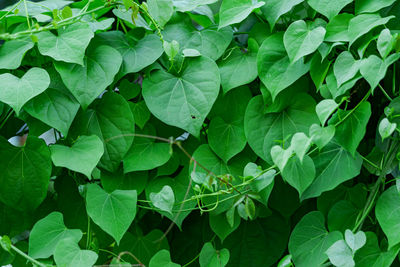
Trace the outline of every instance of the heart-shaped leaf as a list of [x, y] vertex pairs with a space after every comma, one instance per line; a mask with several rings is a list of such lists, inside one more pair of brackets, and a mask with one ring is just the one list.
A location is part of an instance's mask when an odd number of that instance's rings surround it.
[[282, 177], [292, 186], [298, 191], [300, 197], [306, 189], [310, 186], [313, 181], [315, 177], [316, 172], [313, 160], [308, 156], [306, 155], [301, 162], [298, 157], [293, 157], [289, 160], [285, 166], [282, 171]]
[[95, 168], [104, 152], [103, 144], [97, 136], [93, 135], [91, 136], [82, 136], [70, 147], [62, 145], [54, 145], [50, 147], [52, 160], [55, 166], [64, 167], [74, 171], [79, 172], [85, 175], [91, 180], [91, 174], [94, 168]]
[[353, 253], [354, 253], [358, 250], [365, 245], [366, 241], [366, 236], [364, 232], [362, 231], [358, 231], [355, 235], [351, 230], [347, 229], [345, 232], [345, 240], [348, 246], [352, 249]]
[[316, 124], [314, 124], [310, 126], [309, 135], [311, 138], [313, 143], [314, 143], [321, 149], [327, 145], [335, 135], [335, 128], [332, 124], [326, 127], [322, 127]]
[[96, 263], [98, 256], [96, 252], [89, 250], [81, 250], [77, 243], [70, 239], [65, 239], [60, 241], [56, 247], [54, 255], [55, 263], [56, 261], [57, 266], [70, 267], [92, 267]]
[[396, 123], [392, 123], [386, 118], [384, 118], [379, 124], [378, 130], [383, 140], [389, 137], [395, 130], [397, 126], [397, 124]]
[[330, 20], [338, 14], [344, 7], [352, 2], [352, 0], [337, 0], [333, 1], [329, 0], [308, 0], [307, 3], [314, 9], [325, 16]]
[[160, 210], [168, 212], [172, 215], [172, 210], [175, 202], [175, 198], [174, 193], [171, 187], [167, 185], [165, 185], [161, 190], [161, 191], [157, 193], [151, 192], [149, 196], [152, 203], [155, 207], [160, 209]]
[[26, 52], [33, 48], [34, 44], [29, 36], [21, 39], [11, 40], [6, 42], [0, 46], [0, 69], [17, 69], [21, 64], [23, 58]]
[[75, 63], [80, 65], [84, 64], [83, 60], [86, 49], [94, 35], [88, 23], [75, 23], [67, 26], [61, 27], [57, 30], [58, 35], [55, 35], [49, 31], [42, 31], [37, 35], [38, 39], [38, 46], [39, 52], [43, 55], [49, 56], [58, 61], [63, 61], [69, 63]]
[[108, 46], [100, 46], [94, 47], [90, 46], [87, 50], [87, 54], [84, 58], [84, 62], [83, 66], [76, 64], [61, 62], [55, 62], [56, 69], [61, 76], [64, 83], [79, 102], [84, 110], [94, 101], [94, 99], [97, 97], [114, 81], [114, 77], [118, 72], [122, 63], [122, 58], [119, 52], [113, 48]]
[[111, 193], [108, 193], [95, 184], [88, 184], [86, 195], [87, 212], [93, 221], [103, 230], [112, 236], [118, 244], [128, 229], [135, 217], [137, 205], [137, 192], [134, 190], [116, 190]]
[[223, 0], [222, 3], [219, 14], [219, 28], [223, 28], [223, 27], [243, 21], [253, 10], [262, 6], [266, 3], [262, 1], [258, 2], [257, 0]]
[[143, 96], [150, 111], [159, 119], [165, 123], [184, 129], [195, 136], [199, 136], [202, 125], [205, 119], [217, 97], [219, 91], [220, 83], [219, 71], [217, 66], [211, 59], [204, 57], [188, 58], [186, 65], [178, 77], [163, 70], [158, 70], [152, 73], [149, 78], [144, 80], [143, 85]]
[[217, 251], [210, 242], [206, 242], [202, 248], [199, 257], [199, 262], [201, 267], [212, 267], [216, 266], [223, 267], [228, 263], [230, 255], [229, 250], [225, 248], [222, 249]]
[[38, 95], [44, 91], [49, 87], [50, 83], [50, 78], [46, 70], [39, 68], [35, 67], [27, 71], [21, 79], [11, 74], [7, 73], [0, 75], [0, 101], [1, 101], [11, 106], [15, 111], [18, 116], [20, 111], [24, 104], [34, 97]]
[[166, 267], [181, 267], [181, 265], [174, 263], [171, 260], [170, 254], [168, 250], [162, 250], [158, 252], [151, 258], [151, 259], [149, 263], [149, 267], [157, 267], [161, 266]]
[[328, 119], [338, 107], [338, 105], [334, 100], [330, 99], [324, 99], [316, 105], [316, 112], [319, 119], [322, 125], [326, 125], [325, 124]]

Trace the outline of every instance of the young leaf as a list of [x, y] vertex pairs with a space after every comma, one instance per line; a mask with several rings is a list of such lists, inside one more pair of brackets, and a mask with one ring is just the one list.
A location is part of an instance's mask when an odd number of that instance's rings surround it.
[[319, 119], [321, 123], [321, 125], [325, 125], [325, 124], [328, 119], [338, 107], [338, 105], [334, 100], [330, 99], [324, 99], [316, 105], [316, 112]]
[[287, 88], [302, 76], [309, 71], [309, 63], [304, 63], [302, 59], [299, 60], [291, 64], [283, 43], [283, 33], [276, 33], [265, 39], [260, 48], [257, 57], [258, 70], [260, 78], [270, 92], [274, 101], [279, 92]]
[[386, 118], [384, 118], [379, 124], [378, 130], [383, 140], [387, 138], [392, 135], [392, 134], [395, 130], [397, 126], [397, 124], [396, 123], [392, 123]]
[[77, 243], [70, 239], [62, 239], [57, 245], [54, 254], [54, 258], [57, 266], [74, 267], [90, 267], [94, 265], [98, 259], [98, 255], [94, 251], [88, 250], [81, 250]]
[[175, 202], [175, 198], [174, 193], [171, 187], [167, 185], [165, 185], [161, 190], [161, 191], [157, 193], [151, 192], [150, 195], [150, 199], [152, 203], [155, 207], [160, 209], [163, 211], [170, 212], [168, 213], [172, 214], [172, 210]]
[[24, 104], [34, 97], [42, 93], [49, 87], [50, 83], [50, 78], [46, 70], [39, 68], [35, 67], [30, 69], [20, 78], [8, 73], [2, 74], [0, 76], [0, 88], [3, 88], [0, 91], [0, 101], [7, 104], [13, 108], [17, 115], [19, 115], [20, 111]]
[[270, 170], [266, 172], [262, 173], [261, 169], [258, 168], [256, 164], [250, 162], [245, 166], [243, 176], [246, 177], [250, 176], [256, 179], [251, 183], [251, 187], [257, 192], [259, 192], [267, 187], [273, 183], [276, 172], [274, 169]]
[[50, 147], [52, 160], [55, 166], [64, 167], [74, 171], [79, 172], [87, 176], [90, 181], [91, 177], [91, 174], [94, 168], [95, 168], [104, 152], [103, 144], [99, 138], [94, 135], [89, 136], [82, 136], [70, 147], [62, 145], [53, 145]]
[[314, 52], [321, 44], [323, 42], [326, 31], [322, 26], [320, 26], [316, 23], [311, 23], [307, 24], [304, 20], [299, 20], [294, 22], [289, 26], [285, 32], [283, 37], [284, 43], [285, 48], [292, 63], [297, 61], [301, 58]]
[[210, 242], [206, 242], [208, 243], [205, 243], [201, 250], [199, 258], [200, 267], [213, 267], [215, 266], [222, 267], [226, 266], [229, 260], [230, 254], [228, 249], [224, 248], [220, 250], [216, 250]]
[[38, 40], [38, 46], [39, 52], [43, 55], [49, 56], [58, 61], [83, 65], [84, 63], [83, 58], [84, 60], [85, 51], [90, 41], [94, 36], [93, 32], [90, 27], [88, 23], [76, 23], [63, 27], [57, 30], [58, 35], [55, 35], [49, 31], [44, 31], [37, 34]]
[[338, 240], [327, 249], [326, 253], [328, 256], [331, 263], [335, 266], [342, 266], [351, 267], [355, 266], [355, 263], [353, 259], [352, 251], [348, 246], [344, 240]]
[[118, 244], [128, 229], [136, 215], [137, 193], [135, 190], [116, 190], [111, 193], [108, 193], [95, 184], [87, 184], [86, 201], [86, 206], [87, 212], [90, 217], [100, 228], [113, 237]]
[[311, 139], [307, 137], [304, 133], [300, 132], [293, 135], [291, 142], [291, 147], [296, 154], [300, 160], [301, 163], [306, 153], [309, 149], [311, 145]]
[[172, 75], [163, 70], [158, 70], [152, 73], [149, 78], [145, 79], [143, 83], [143, 97], [150, 111], [159, 119], [167, 124], [181, 128], [198, 137], [203, 123], [218, 95], [220, 84], [220, 79], [217, 65], [211, 59], [204, 57], [198, 57], [194, 58], [186, 59], [187, 63], [179, 76]]
[[310, 186], [313, 181], [315, 177], [316, 172], [313, 160], [309, 156], [305, 156], [303, 161], [296, 157], [291, 158], [286, 165], [282, 171], [282, 177], [292, 186], [299, 192], [299, 196], [302, 196], [303, 192]]
[[358, 231], [355, 235], [351, 230], [347, 229], [345, 232], [345, 240], [347, 244], [351, 249], [353, 252], [354, 253], [365, 245], [366, 241], [366, 236], [364, 232], [362, 231]]
[[161, 266], [166, 267], [180, 267], [181, 265], [174, 263], [171, 260], [169, 251], [165, 250], [160, 250], [162, 251], [157, 252], [151, 259], [149, 263], [149, 267], [157, 267]]
[[0, 168], [3, 172], [0, 172], [0, 199], [3, 203], [12, 207], [18, 210], [35, 210], [42, 202], [46, 198], [52, 168], [50, 152], [44, 141], [32, 136], [28, 136], [26, 143], [23, 147], [16, 147], [12, 145], [4, 138], [0, 136]]
[[220, 8], [219, 17], [220, 18], [219, 23], [219, 28], [222, 28], [232, 24], [238, 23], [242, 21], [255, 9], [259, 8], [265, 4], [265, 2], [261, 1], [260, 2], [251, 0], [223, 0]]
[[82, 231], [77, 229], [70, 230], [64, 225], [63, 216], [60, 212], [52, 212], [44, 218], [36, 222], [30, 234], [29, 249], [29, 255], [33, 258], [47, 258], [53, 255], [56, 249], [57, 245], [63, 240], [69, 240], [76, 243], [79, 242], [82, 237]]
[[285, 167], [287, 163], [291, 157], [293, 153], [293, 149], [291, 146], [287, 149], [284, 149], [280, 146], [276, 145], [271, 148], [271, 156], [272, 160], [277, 167], [282, 171]]
[[329, 125], [326, 127], [322, 127], [316, 124], [314, 124], [310, 126], [309, 135], [311, 138], [312, 142], [316, 144], [317, 145], [319, 149], [323, 149], [331, 140], [334, 137], [335, 133], [335, 128], [333, 125]]
[[339, 87], [346, 82], [353, 78], [358, 72], [360, 68], [361, 64], [361, 60], [355, 60], [349, 51], [343, 51], [337, 58], [334, 64], [334, 74], [337, 81], [337, 86]]

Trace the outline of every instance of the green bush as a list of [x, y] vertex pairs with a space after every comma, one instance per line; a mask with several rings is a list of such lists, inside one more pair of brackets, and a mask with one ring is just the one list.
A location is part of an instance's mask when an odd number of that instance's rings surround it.
[[299, 267], [338, 266], [383, 267], [399, 264], [400, 238], [400, 175], [399, 165], [400, 99], [399, 79], [400, 39], [400, 2], [393, 0], [152, 0], [87, 0], [79, 1], [55, 0], [36, 1], [20, 0], [0, 11], [0, 162], [0, 265], [85, 267], [90, 266], [246, 266], [294, 266]]

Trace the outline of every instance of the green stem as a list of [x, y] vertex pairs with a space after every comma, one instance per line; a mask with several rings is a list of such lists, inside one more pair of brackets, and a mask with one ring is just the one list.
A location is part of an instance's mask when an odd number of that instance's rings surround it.
[[358, 104], [351, 110], [347, 113], [345, 117], [334, 125], [336, 127], [345, 121], [352, 113], [356, 111], [359, 106], [366, 100], [367, 100], [371, 93], [371, 90], [368, 91], [368, 92]]
[[378, 86], [382, 92], [389, 101], [392, 101], [393, 100], [387, 93], [384, 89], [379, 83]]
[[43, 267], [48, 267], [52, 265], [46, 265], [32, 258], [28, 255], [13, 245], [11, 245], [11, 249], [12, 249], [17, 253], [28, 260], [29, 261], [33, 263], [38, 266]]
[[9, 112], [7, 116], [3, 121], [0, 126], [0, 130], [2, 128], [14, 112], [13, 110]]

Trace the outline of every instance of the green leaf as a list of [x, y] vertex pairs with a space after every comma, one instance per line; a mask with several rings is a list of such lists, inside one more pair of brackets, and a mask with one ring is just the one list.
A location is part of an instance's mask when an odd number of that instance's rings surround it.
[[101, 44], [108, 45], [117, 50], [121, 55], [123, 60], [121, 68], [117, 77], [121, 77], [127, 74], [137, 72], [150, 65], [156, 61], [161, 56], [163, 52], [162, 44], [158, 36], [154, 34], [147, 35], [138, 41], [128, 34], [124, 35], [121, 31], [110, 31], [97, 34], [95, 40]]
[[310, 66], [310, 75], [318, 91], [320, 89], [324, 81], [329, 70], [330, 66], [332, 62], [326, 59], [322, 59], [320, 53], [315, 53], [313, 57], [312, 58]]
[[273, 113], [263, 114], [263, 107], [264, 105], [262, 96], [256, 96], [250, 101], [245, 114], [245, 132], [249, 145], [258, 156], [270, 163], [272, 163], [272, 159], [270, 153], [272, 147], [280, 142], [287, 139], [293, 134], [299, 132], [307, 133], [310, 126], [319, 121], [315, 113], [315, 102], [308, 94], [298, 94], [292, 97], [292, 104], [281, 112], [279, 113]]
[[50, 84], [50, 78], [46, 70], [39, 68], [34, 67], [30, 69], [20, 78], [8, 73], [2, 74], [0, 76], [0, 88], [3, 88], [0, 91], [0, 101], [4, 102], [13, 108], [17, 115], [19, 115], [19, 113], [24, 104], [34, 97], [40, 94], [48, 88]]
[[305, 135], [306, 134], [300, 132], [293, 135], [291, 142], [291, 147], [296, 154], [302, 163], [304, 157], [306, 153], [309, 149], [311, 145], [311, 141], [313, 141]]
[[0, 69], [16, 69], [20, 66], [23, 59], [27, 51], [29, 51], [34, 45], [30, 37], [12, 40], [6, 42], [0, 46]]
[[396, 35], [392, 36], [392, 35], [389, 29], [383, 29], [380, 34], [377, 41], [377, 48], [382, 58], [385, 59], [393, 49], [395, 47], [396, 41]]
[[243, 53], [240, 49], [235, 49], [229, 57], [220, 61], [219, 65], [219, 69], [221, 77], [221, 83], [224, 93], [226, 93], [230, 90], [236, 87], [247, 84], [253, 81], [257, 76], [257, 71], [256, 54], [251, 52]]
[[339, 106], [334, 100], [330, 99], [324, 99], [316, 105], [316, 112], [319, 119], [322, 125], [326, 125], [325, 124], [328, 119], [338, 107]]
[[178, 267], [182, 266], [178, 264], [172, 262], [171, 259], [169, 251], [165, 250], [160, 250], [162, 251], [157, 252], [151, 259], [149, 263], [149, 267], [157, 267], [161, 266], [166, 267]]
[[64, 167], [69, 169], [83, 174], [87, 176], [90, 181], [91, 177], [91, 173], [98, 163], [104, 152], [103, 144], [99, 138], [94, 135], [89, 136], [80, 136], [78, 140], [70, 147], [62, 145], [53, 145], [50, 147], [52, 160], [55, 166]]
[[309, 186], [302, 196], [302, 199], [306, 199], [319, 196], [323, 192], [331, 190], [343, 182], [351, 179], [360, 173], [362, 162], [360, 155], [356, 152], [354, 156], [349, 153], [336, 143], [332, 142], [319, 152], [316, 156], [312, 157], [315, 165], [317, 175], [310, 187]]
[[293, 151], [292, 147], [287, 148], [289, 149], [284, 149], [280, 146], [276, 145], [271, 148], [271, 156], [272, 160], [277, 167], [282, 171], [285, 167], [290, 158], [292, 157]]
[[195, 9], [199, 6], [211, 4], [215, 2], [217, 2], [217, 0], [173, 0], [173, 3], [176, 8], [176, 10], [182, 12], [191, 11]]
[[52, 168], [50, 152], [44, 141], [35, 137], [28, 136], [26, 143], [23, 147], [15, 147], [8, 142], [5, 138], [0, 137], [0, 168], [3, 172], [0, 172], [0, 199], [3, 203], [21, 211], [34, 210], [42, 203], [46, 196]]
[[[331, 231], [339, 231], [343, 232], [347, 229], [351, 228], [355, 225], [360, 212], [360, 208], [355, 207], [352, 201], [346, 200], [339, 200], [344, 196], [340, 195], [338, 198], [333, 200], [334, 205], [330, 209], [327, 217], [328, 223], [328, 229]], [[329, 191], [333, 194], [336, 191]]]
[[314, 124], [310, 126], [309, 135], [311, 138], [312, 142], [316, 144], [319, 148], [320, 149], [324, 148], [331, 140], [334, 137], [335, 133], [335, 128], [332, 124], [326, 127], [322, 127], [316, 124]]
[[384, 17], [383, 19], [379, 14], [362, 14], [357, 16], [350, 20], [349, 24], [348, 33], [350, 45], [351, 45], [359, 38], [367, 33], [373, 29], [377, 27], [385, 24], [395, 16]]
[[386, 118], [383, 118], [379, 124], [378, 130], [380, 135], [381, 135], [382, 139], [383, 140], [387, 138], [392, 135], [395, 130], [397, 126], [397, 124], [396, 123], [392, 123]]
[[275, 25], [275, 24], [281, 16], [287, 13], [292, 10], [293, 7], [303, 2], [305, 0], [268, 0], [261, 8], [261, 9], [263, 13], [270, 25], [271, 29], [273, 29]]
[[283, 33], [276, 33], [265, 39], [260, 48], [257, 57], [258, 70], [260, 78], [270, 92], [273, 100], [275, 99], [279, 92], [280, 92], [292, 84], [302, 76], [309, 71], [309, 63], [304, 64], [303, 59], [301, 59], [291, 64], [283, 43]]
[[212, 150], [222, 159], [226, 162], [231, 158], [242, 151], [246, 145], [246, 137], [244, 131], [243, 120], [241, 120], [230, 122], [225, 122], [221, 117], [216, 117], [211, 120], [208, 131], [208, 138], [209, 144]]
[[95, 47], [89, 46], [86, 56], [84, 58], [84, 64], [83, 66], [76, 64], [61, 62], [55, 62], [56, 69], [61, 76], [64, 83], [81, 105], [83, 109], [86, 109], [113, 81], [120, 68], [122, 62], [122, 58], [119, 52], [111, 47], [107, 46], [101, 46]]
[[86, 203], [87, 212], [91, 219], [104, 231], [112, 236], [118, 244], [128, 229], [134, 219], [136, 214], [137, 194], [136, 190], [116, 190], [111, 193], [108, 193], [95, 184], [87, 184]]
[[104, 144], [104, 153], [99, 162], [99, 167], [100, 167], [112, 172], [116, 171], [122, 160], [125, 156], [133, 143], [135, 130], [134, 127], [135, 121], [128, 102], [119, 94], [112, 92], [108, 92], [103, 95], [101, 99], [95, 100], [89, 109], [79, 114], [76, 118], [70, 132], [72, 138], [76, 138], [80, 135], [97, 135]]
[[364, 232], [362, 231], [358, 231], [355, 235], [351, 230], [347, 229], [345, 232], [345, 240], [347, 244], [351, 249], [353, 252], [354, 253], [365, 245], [366, 241], [366, 236]]
[[299, 20], [290, 24], [286, 31], [285, 31], [283, 39], [285, 48], [292, 63], [297, 61], [301, 58], [314, 52], [321, 44], [323, 42], [326, 31], [324, 27], [318, 25], [318, 23], [311, 23], [307, 24], [304, 20]]
[[[155, 142], [155, 140], [150, 138], [137, 137], [131, 148], [129, 150], [123, 160], [124, 172], [126, 173], [134, 171], [150, 170], [165, 164], [171, 157], [170, 148], [170, 144], [164, 143]], [[147, 132], [146, 125], [144, 133], [148, 133]]]
[[77, 243], [70, 239], [65, 239], [60, 241], [56, 247], [54, 255], [55, 263], [56, 261], [57, 266], [74, 267], [91, 267], [96, 263], [98, 256], [94, 251], [88, 250], [81, 250]]
[[254, 163], [248, 163], [245, 167], [243, 172], [244, 172], [243, 176], [246, 177], [250, 176], [254, 178], [255, 178], [251, 184], [252, 189], [256, 191], [257, 192], [259, 192], [267, 187], [273, 183], [276, 172], [274, 169], [272, 169], [266, 172], [262, 173], [262, 170], [258, 168], [258, 166]]
[[231, 222], [228, 222], [228, 213], [223, 213], [216, 215], [211, 215], [210, 213], [209, 220], [209, 224], [213, 232], [220, 238], [221, 242], [222, 242], [240, 226], [241, 220], [237, 212], [235, 212], [235, 208], [232, 209], [233, 213], [231, 217]]
[[173, 14], [174, 11], [173, 6], [173, 1], [171, 0], [149, 0], [146, 2], [148, 7], [148, 11], [150, 15], [157, 23], [160, 27], [163, 27], [170, 19]]
[[253, 10], [259, 8], [265, 4], [265, 2], [261, 1], [260, 2], [251, 0], [223, 0], [220, 8], [219, 15], [219, 28], [222, 28], [232, 24], [238, 23], [242, 21], [247, 17], [248, 17]]
[[168, 212], [172, 215], [172, 210], [175, 202], [175, 198], [174, 193], [171, 187], [167, 185], [164, 185], [160, 192], [156, 193], [151, 192], [149, 196], [152, 203], [155, 207], [160, 209], [160, 210]]
[[379, 245], [379, 242], [375, 233], [371, 232], [366, 232], [367, 241], [365, 245], [360, 249], [359, 249], [355, 255], [356, 266], [365, 267], [374, 267], [387, 266], [391, 266], [396, 257], [400, 250], [400, 246], [398, 245], [392, 248], [387, 251], [382, 251]]
[[337, 114], [332, 118], [332, 123], [340, 121], [339, 118], [343, 118], [341, 122], [336, 128], [335, 137], [339, 144], [340, 144], [354, 156], [358, 146], [363, 138], [366, 132], [366, 128], [371, 114], [371, 106], [369, 102], [363, 102], [357, 107], [353, 110], [347, 111], [339, 110]]
[[93, 32], [90, 27], [88, 23], [76, 23], [62, 27], [57, 30], [57, 35], [55, 35], [49, 31], [43, 31], [37, 34], [38, 40], [38, 46], [39, 52], [43, 55], [48, 56], [52, 58], [57, 61], [61, 61], [69, 63], [73, 63], [83, 65], [84, 63], [83, 59], [85, 54], [85, 51], [88, 46], [90, 41], [94, 36]]
[[326, 254], [327, 254], [331, 263], [335, 266], [342, 266], [351, 267], [355, 266], [351, 249], [349, 248], [344, 240], [338, 240], [333, 244], [326, 250]]
[[315, 211], [305, 215], [296, 226], [292, 232], [289, 242], [289, 251], [293, 258], [293, 261], [296, 267], [302, 267], [319, 266], [323, 264], [329, 257], [324, 253], [331, 245], [342, 238], [342, 234], [338, 231], [328, 232], [325, 227], [325, 221], [322, 213]]
[[226, 266], [229, 260], [230, 254], [228, 249], [224, 248], [220, 250], [216, 250], [210, 242], [206, 242], [208, 243], [205, 243], [201, 250], [199, 257], [199, 262], [201, 267], [216, 267], [214, 266], [222, 267]]
[[73, 96], [67, 91], [63, 89], [55, 89], [49, 88], [28, 102], [24, 107], [24, 110], [30, 115], [35, 118], [58, 130], [65, 136], [67, 136], [70, 127], [77, 113], [80, 106]]
[[383, 231], [388, 239], [389, 245], [389, 249], [393, 247], [400, 242], [400, 230], [399, 232], [400, 214], [399, 206], [400, 200], [400, 196], [395, 186], [392, 186], [383, 193], [379, 198], [376, 205], [375, 211], [376, 217]]
[[360, 68], [362, 60], [355, 60], [352, 55], [349, 51], [343, 51], [337, 58], [334, 64], [334, 74], [337, 81], [337, 86], [339, 87], [346, 82], [352, 79], [358, 72]]
[[143, 85], [143, 96], [150, 111], [159, 119], [167, 124], [181, 128], [198, 137], [203, 123], [218, 95], [220, 84], [220, 79], [217, 65], [211, 60], [205, 57], [198, 57], [194, 58], [186, 59], [187, 63], [178, 77], [163, 70], [158, 70], [152, 73], [149, 78], [144, 80]]
[[380, 10], [391, 5], [397, 1], [395, 0], [383, 0], [376, 2], [378, 1], [368, 0], [356, 0], [355, 3], [355, 11], [357, 14], [362, 13], [372, 13]]
[[377, 87], [379, 83], [386, 75], [386, 74], [388, 67], [398, 60], [400, 58], [400, 54], [393, 54], [383, 60], [377, 56], [373, 55], [369, 56], [368, 58], [364, 59], [361, 61], [361, 65], [360, 72], [370, 85], [372, 90], [373, 90]]
[[67, 228], [64, 224], [63, 219], [63, 215], [59, 212], [52, 212], [44, 218], [36, 222], [36, 224], [34, 225], [30, 234], [29, 245], [29, 255], [33, 258], [47, 258], [51, 256], [55, 252], [57, 245], [63, 240], [70, 240], [75, 243], [79, 242], [82, 237], [82, 233], [81, 230], [75, 229], [72, 230]]
[[336, 16], [327, 24], [326, 29], [325, 41], [330, 42], [348, 42], [349, 40], [348, 29], [350, 21], [354, 16], [353, 14], [343, 13], [340, 14]]
[[148, 172], [132, 172], [124, 174], [122, 167], [115, 172], [111, 173], [106, 171], [101, 171], [101, 184], [104, 189], [108, 192], [112, 192], [117, 189], [124, 190], [136, 190], [139, 195], [144, 189], [146, 185], [148, 178]]
[[326, 0], [307, 0], [307, 2], [313, 9], [327, 17], [330, 22], [333, 17], [334, 17], [339, 14], [339, 13], [344, 7], [354, 1], [350, 0], [338, 0], [334, 1]]
[[314, 163], [312, 159], [308, 156], [305, 156], [302, 162], [296, 157], [292, 157], [285, 166], [282, 171], [282, 177], [292, 186], [298, 191], [300, 196], [302, 196], [303, 192], [310, 186], [314, 179], [316, 173]]

